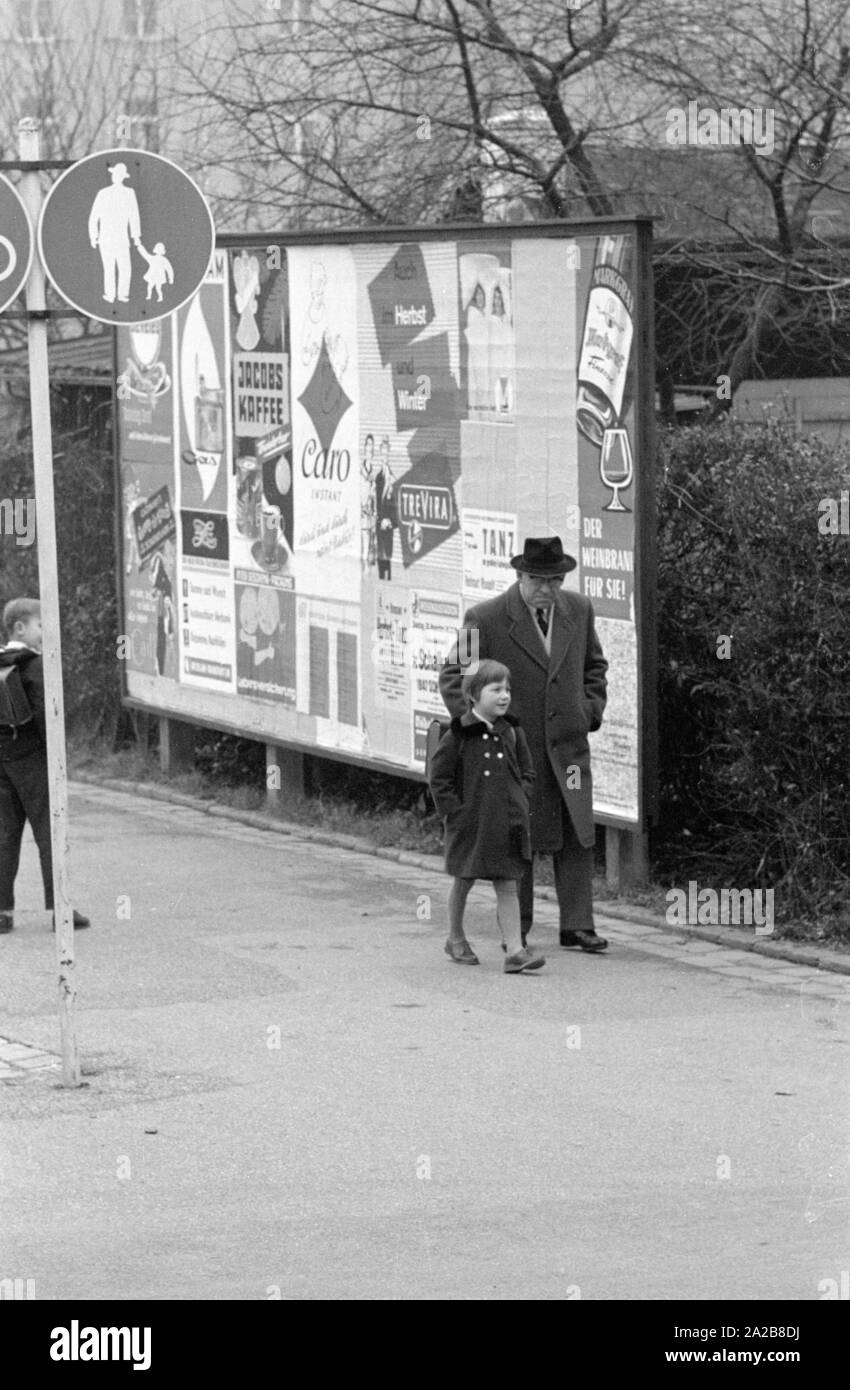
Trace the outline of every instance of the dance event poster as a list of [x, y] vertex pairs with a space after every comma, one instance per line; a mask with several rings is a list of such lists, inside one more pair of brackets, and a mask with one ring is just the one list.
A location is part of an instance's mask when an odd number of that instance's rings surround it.
[[376, 766], [421, 773], [429, 721], [445, 714], [437, 684], [440, 665], [468, 609], [497, 596], [516, 580], [510, 561], [530, 535], [558, 534], [579, 563], [565, 582], [592, 599], [600, 638], [611, 667], [608, 714], [592, 743], [596, 813], [628, 823], [638, 817], [637, 644], [634, 595], [635, 419], [635, 230], [619, 236], [491, 235], [306, 245], [248, 243], [218, 247], [197, 296], [167, 320], [117, 329], [121, 557], [128, 698], [149, 708], [306, 749], [328, 748]]

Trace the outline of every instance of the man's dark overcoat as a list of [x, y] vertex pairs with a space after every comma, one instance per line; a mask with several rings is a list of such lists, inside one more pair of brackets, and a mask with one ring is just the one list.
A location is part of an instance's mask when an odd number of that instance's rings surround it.
[[595, 840], [589, 743], [587, 735], [600, 727], [607, 697], [606, 662], [595, 631], [592, 606], [587, 598], [571, 591], [558, 591], [551, 612], [551, 656], [546, 651], [539, 631], [517, 583], [504, 593], [467, 610], [461, 634], [440, 674], [440, 692], [451, 716], [462, 714], [461, 679], [471, 660], [496, 659], [511, 671], [512, 711], [525, 731], [536, 776], [531, 797], [531, 840], [535, 852], [550, 853], [563, 847], [562, 802], [566, 805], [580, 845], [590, 848]]
[[445, 821], [446, 871], [454, 877], [489, 879], [501, 878], [520, 879], [531, 858], [529, 815], [529, 797], [535, 776], [524, 732], [511, 715], [496, 718], [491, 729], [471, 712], [452, 720], [433, 755], [430, 774], [430, 787], [437, 812]]

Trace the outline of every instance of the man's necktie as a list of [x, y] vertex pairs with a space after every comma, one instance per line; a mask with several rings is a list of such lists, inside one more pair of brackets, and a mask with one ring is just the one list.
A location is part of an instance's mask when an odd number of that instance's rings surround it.
[[538, 625], [544, 637], [548, 635], [549, 617], [547, 609], [537, 608], [535, 611]]

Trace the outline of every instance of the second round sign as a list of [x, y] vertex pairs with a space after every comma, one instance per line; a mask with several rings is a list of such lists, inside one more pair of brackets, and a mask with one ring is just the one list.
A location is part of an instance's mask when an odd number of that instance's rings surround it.
[[33, 238], [26, 210], [17, 189], [0, 173], [0, 311], [5, 310], [23, 288], [29, 272], [33, 251]]
[[194, 181], [169, 160], [145, 151], [116, 148], [87, 157], [71, 167], [55, 183], [44, 204], [38, 229], [39, 247], [47, 275], [59, 293], [81, 313], [110, 324], [128, 324], [159, 319], [175, 311], [195, 294], [207, 271], [216, 238], [210, 209]]

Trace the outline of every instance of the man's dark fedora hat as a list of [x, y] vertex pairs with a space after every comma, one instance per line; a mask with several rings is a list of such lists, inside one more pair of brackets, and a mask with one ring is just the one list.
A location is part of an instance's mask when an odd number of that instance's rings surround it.
[[563, 551], [561, 537], [556, 536], [544, 538], [526, 538], [522, 555], [512, 557], [510, 563], [517, 571], [548, 576], [564, 575], [576, 567], [577, 561]]

